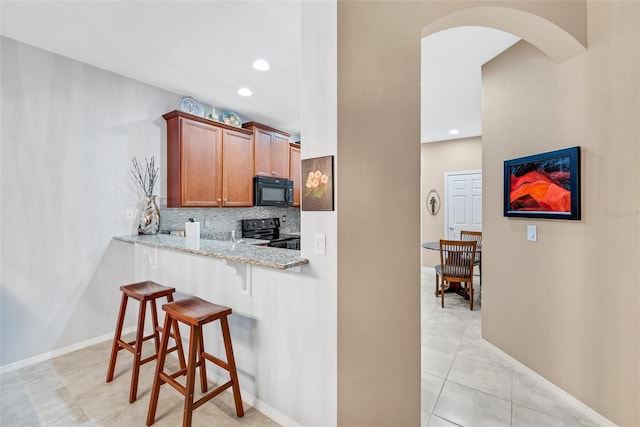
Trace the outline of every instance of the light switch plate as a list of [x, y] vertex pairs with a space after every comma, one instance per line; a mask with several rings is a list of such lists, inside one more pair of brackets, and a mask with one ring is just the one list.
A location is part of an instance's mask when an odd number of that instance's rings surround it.
[[527, 228], [527, 240], [530, 241], [537, 241], [537, 226], [535, 225], [528, 225]]
[[326, 253], [326, 234], [322, 233], [315, 233], [314, 238], [314, 252], [317, 254], [325, 255]]

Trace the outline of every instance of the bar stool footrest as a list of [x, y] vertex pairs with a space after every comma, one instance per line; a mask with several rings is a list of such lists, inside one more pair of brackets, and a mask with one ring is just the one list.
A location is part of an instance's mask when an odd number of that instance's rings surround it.
[[229, 367], [228, 363], [208, 353], [203, 353], [202, 356], [205, 359], [228, 371], [230, 371], [230, 367]]
[[207, 402], [221, 393], [232, 386], [234, 382], [230, 381], [220, 386], [193, 403], [193, 409], [197, 409], [199, 407], [203, 404]]
[[172, 387], [178, 391], [184, 396], [186, 396], [186, 387], [184, 386], [174, 379], [173, 374], [170, 375], [163, 372], [162, 371], [159, 375], [161, 381], [172, 386]]

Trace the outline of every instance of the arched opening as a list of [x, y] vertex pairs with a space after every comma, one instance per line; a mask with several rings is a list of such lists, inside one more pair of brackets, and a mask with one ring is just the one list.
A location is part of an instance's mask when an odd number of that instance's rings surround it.
[[586, 31], [577, 38], [556, 24], [535, 14], [520, 10], [506, 7], [482, 6], [458, 11], [441, 18], [426, 26], [422, 30], [422, 37], [447, 29], [463, 26], [476, 26], [492, 28], [516, 35], [539, 49], [555, 62], [561, 63], [585, 51], [586, 47]]
[[[477, 170], [482, 178], [482, 135], [480, 127], [468, 130], [460, 137], [446, 135], [449, 128], [465, 128], [465, 124], [454, 125], [455, 121], [445, 115], [458, 116], [461, 122], [472, 119], [459, 113], [469, 106], [459, 105], [446, 112], [454, 93], [460, 97], [467, 96], [470, 103], [477, 103], [476, 119], [480, 121], [481, 66], [522, 38], [539, 49], [555, 62], [562, 62], [584, 51], [584, 47], [574, 38], [548, 21], [529, 13], [505, 8], [481, 7], [453, 13], [424, 28], [423, 37], [421, 84], [422, 97], [421, 162], [421, 233], [423, 240], [455, 239], [455, 225], [467, 224], [462, 229], [477, 231], [466, 216], [473, 215], [473, 207], [466, 213], [451, 214], [452, 204], [447, 198], [449, 171], [463, 177], [468, 170]], [[485, 419], [480, 407], [497, 402], [511, 401], [511, 370], [481, 346], [480, 298], [474, 298], [476, 302], [474, 312], [469, 312], [469, 303], [454, 295], [446, 297], [445, 310], [440, 310], [440, 299], [433, 296], [435, 288], [433, 268], [424, 265], [439, 264], [438, 251], [423, 250], [421, 286], [421, 357], [423, 361], [421, 383], [423, 422], [468, 424], [472, 422], [512, 422], [507, 413], [495, 408], [492, 415], [495, 419]], [[449, 68], [434, 72], [432, 66], [440, 61], [455, 62], [457, 58], [437, 57], [436, 53], [442, 46], [424, 49], [425, 41], [448, 36], [449, 49], [455, 49], [457, 54], [467, 58], [477, 53], [479, 64], [461, 61], [455, 66], [478, 68], [473, 70]], [[434, 189], [440, 192], [444, 208], [439, 216], [425, 213], [428, 209], [427, 192]], [[457, 32], [463, 34], [463, 29], [469, 31], [469, 38], [461, 42], [477, 47], [466, 51], [452, 35]], [[461, 224], [447, 224], [447, 214], [461, 220]], [[461, 185], [473, 185], [469, 178], [461, 178], [455, 181]], [[490, 37], [494, 32], [503, 34], [504, 39], [499, 41]], [[480, 280], [474, 280], [476, 295], [480, 294]], [[487, 57], [481, 57], [477, 51], [481, 48], [487, 49]], [[455, 403], [461, 399], [475, 402], [470, 405]], [[461, 94], [465, 88], [478, 93]], [[517, 413], [516, 418], [521, 421], [525, 415]], [[468, 207], [472, 197], [461, 204]], [[472, 31], [478, 25], [485, 31]], [[494, 52], [486, 44], [496, 45]], [[542, 390], [539, 399], [547, 399]], [[436, 80], [437, 84], [430, 84], [429, 78]], [[433, 122], [436, 115], [442, 123]], [[429, 105], [427, 98], [433, 96]]]

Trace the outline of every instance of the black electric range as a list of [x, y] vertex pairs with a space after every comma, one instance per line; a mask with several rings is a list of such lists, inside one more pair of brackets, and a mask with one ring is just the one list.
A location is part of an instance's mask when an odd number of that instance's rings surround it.
[[300, 249], [300, 235], [280, 234], [280, 222], [279, 218], [267, 218], [263, 219], [251, 219], [241, 220], [242, 228], [242, 237], [269, 241], [268, 246], [282, 248], [298, 250]]

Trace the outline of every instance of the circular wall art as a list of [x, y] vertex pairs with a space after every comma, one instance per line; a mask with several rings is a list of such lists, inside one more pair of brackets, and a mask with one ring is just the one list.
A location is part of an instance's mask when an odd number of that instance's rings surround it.
[[427, 209], [430, 214], [435, 216], [439, 212], [441, 204], [440, 198], [436, 190], [432, 189], [428, 194], [426, 199], [426, 203]]

